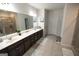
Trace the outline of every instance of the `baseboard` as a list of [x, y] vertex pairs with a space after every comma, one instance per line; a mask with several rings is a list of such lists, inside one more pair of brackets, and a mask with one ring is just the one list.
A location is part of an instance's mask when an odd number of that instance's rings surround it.
[[54, 34], [46, 34], [48, 35], [60, 37], [61, 36], [58, 36]]
[[57, 42], [61, 42], [61, 37], [54, 34], [48, 34], [48, 35], [57, 37], [56, 43]]
[[64, 47], [71, 49], [73, 49], [73, 46], [71, 45], [63, 44], [61, 41], [61, 45]]

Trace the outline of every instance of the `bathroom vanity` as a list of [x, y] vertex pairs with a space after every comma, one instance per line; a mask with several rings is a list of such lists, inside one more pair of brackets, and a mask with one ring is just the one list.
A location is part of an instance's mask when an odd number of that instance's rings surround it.
[[28, 14], [25, 14], [13, 12], [5, 10], [0, 10], [0, 56], [5, 54], [9, 56], [20, 56], [24, 54], [24, 53], [28, 51], [28, 49], [36, 43], [43, 35], [43, 31], [42, 27], [38, 26], [38, 24], [37, 17], [32, 16]]
[[27, 53], [28, 49], [32, 47], [43, 35], [43, 29], [31, 29], [30, 31], [22, 33], [20, 37], [19, 35], [13, 37], [11, 40], [5, 39], [5, 41], [1, 42], [0, 45], [0, 53], [8, 53], [8, 56], [22, 56], [26, 51]]

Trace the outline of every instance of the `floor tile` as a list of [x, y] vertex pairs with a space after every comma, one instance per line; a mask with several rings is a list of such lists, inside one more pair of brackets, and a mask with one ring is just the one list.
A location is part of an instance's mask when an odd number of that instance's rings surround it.
[[72, 51], [65, 48], [62, 47], [64, 46], [61, 46], [60, 42], [56, 42], [57, 38], [57, 36], [48, 35], [47, 37], [43, 38], [41, 38], [41, 39], [37, 41], [37, 43], [28, 50], [24, 55], [25, 56], [66, 56], [64, 55], [69, 56], [73, 55], [73, 52]]

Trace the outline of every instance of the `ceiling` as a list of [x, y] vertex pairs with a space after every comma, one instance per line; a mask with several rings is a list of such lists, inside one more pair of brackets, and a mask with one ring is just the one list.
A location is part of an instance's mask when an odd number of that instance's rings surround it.
[[44, 9], [51, 10], [60, 8], [64, 8], [65, 3], [30, 3], [28, 4], [38, 9]]

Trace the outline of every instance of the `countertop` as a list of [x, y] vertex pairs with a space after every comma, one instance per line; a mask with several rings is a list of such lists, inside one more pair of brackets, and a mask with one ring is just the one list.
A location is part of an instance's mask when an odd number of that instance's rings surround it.
[[32, 34], [38, 31], [43, 30], [41, 29], [30, 29], [30, 30], [23, 33], [22, 34], [21, 36], [17, 35], [13, 37], [12, 38], [11, 40], [7, 39], [6, 39], [2, 42], [0, 44], [0, 50], [1, 50], [17, 42], [21, 40], [26, 37], [27, 37]]

